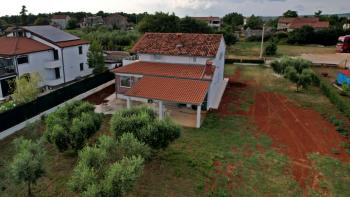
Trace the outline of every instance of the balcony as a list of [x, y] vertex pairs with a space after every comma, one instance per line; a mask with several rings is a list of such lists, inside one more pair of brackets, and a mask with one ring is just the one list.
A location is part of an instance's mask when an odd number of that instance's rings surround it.
[[12, 66], [0, 66], [0, 78], [4, 78], [5, 77], [16, 75], [16, 71], [15, 66], [11, 65]]

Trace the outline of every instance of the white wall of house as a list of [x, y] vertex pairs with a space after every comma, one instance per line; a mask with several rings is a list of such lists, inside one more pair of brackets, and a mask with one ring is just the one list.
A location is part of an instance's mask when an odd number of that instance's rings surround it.
[[[87, 62], [87, 54], [89, 49], [89, 45], [81, 45], [83, 48], [83, 53], [79, 55], [79, 46], [68, 47], [63, 49], [63, 52], [64, 70], [66, 78], [66, 82], [68, 82], [76, 79], [79, 77], [83, 77], [88, 75], [91, 74], [93, 69], [89, 68]], [[83, 67], [84, 67], [83, 71], [80, 70], [80, 64], [83, 63]]]
[[201, 65], [205, 65], [207, 61], [208, 60], [213, 58], [203, 57], [199, 57], [181, 56], [176, 56], [162, 55], [144, 54], [138, 54], [139, 58], [140, 61], [153, 62], [164, 62], [168, 63], [185, 64]]

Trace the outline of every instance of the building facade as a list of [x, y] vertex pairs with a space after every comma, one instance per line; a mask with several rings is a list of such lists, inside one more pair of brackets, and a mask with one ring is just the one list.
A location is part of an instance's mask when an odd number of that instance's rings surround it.
[[66, 29], [68, 22], [71, 19], [70, 16], [66, 15], [53, 15], [51, 19], [51, 25], [52, 25], [60, 29]]
[[50, 26], [27, 26], [25, 27], [20, 27], [14, 30], [6, 36], [0, 38], [0, 82], [1, 84], [0, 99], [8, 96], [11, 92], [11, 81], [17, 77], [33, 73], [37, 73], [42, 77], [41, 87], [49, 88], [53, 88], [86, 76], [92, 74], [92, 70], [87, 63], [87, 55], [89, 48], [89, 43], [77, 37]]

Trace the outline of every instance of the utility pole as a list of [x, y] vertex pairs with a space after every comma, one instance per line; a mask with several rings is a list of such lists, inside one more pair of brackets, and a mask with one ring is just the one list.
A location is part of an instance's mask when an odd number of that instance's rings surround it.
[[263, 24], [262, 36], [261, 43], [260, 58], [264, 57], [263, 56], [263, 52], [264, 38], [265, 24]]

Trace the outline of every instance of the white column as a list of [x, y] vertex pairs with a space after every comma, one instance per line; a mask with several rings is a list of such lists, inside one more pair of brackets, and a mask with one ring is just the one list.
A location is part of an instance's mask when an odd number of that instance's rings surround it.
[[127, 97], [127, 109], [130, 109], [131, 107], [131, 101], [130, 97]]
[[159, 114], [159, 119], [162, 120], [164, 119], [164, 114], [163, 105], [163, 101], [159, 101], [159, 108], [158, 106]]
[[201, 105], [198, 105], [197, 108], [197, 115], [196, 119], [197, 117], [196, 122], [196, 128], [200, 128], [201, 124]]

